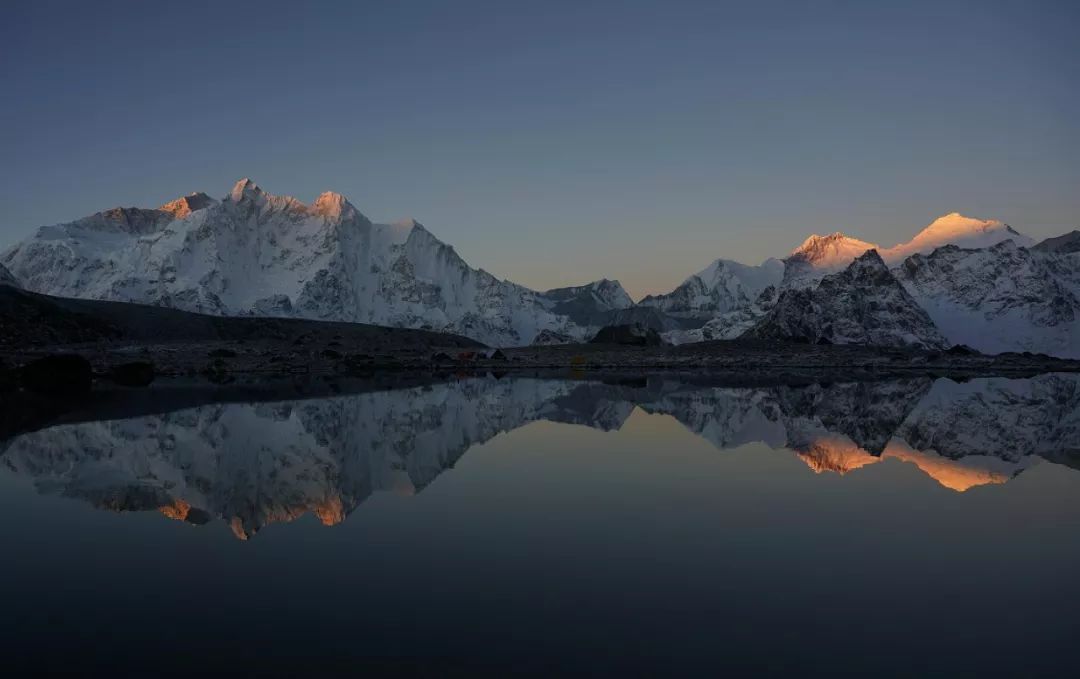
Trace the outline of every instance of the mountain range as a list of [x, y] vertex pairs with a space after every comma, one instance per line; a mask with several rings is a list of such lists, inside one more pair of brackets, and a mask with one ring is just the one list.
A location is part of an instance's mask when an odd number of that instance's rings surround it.
[[457, 333], [494, 346], [585, 341], [607, 324], [646, 324], [674, 343], [753, 336], [799, 341], [944, 347], [962, 343], [985, 352], [1028, 351], [1080, 358], [1080, 236], [1077, 232], [1038, 243], [1000, 221], [972, 219], [955, 213], [938, 218], [908, 241], [887, 248], [839, 233], [812, 236], [783, 259], [770, 258], [756, 267], [720, 258], [666, 294], [651, 295], [635, 303], [617, 281], [602, 279], [584, 285], [537, 292], [468, 265], [457, 252], [413, 219], [384, 225], [372, 222], [338, 193], [324, 192], [312, 204], [268, 193], [246, 178], [219, 200], [197, 192], [152, 209], [114, 208], [71, 222], [38, 228], [32, 236], [0, 253], [0, 283], [54, 296], [143, 303], [219, 315], [278, 316], [356, 322]]
[[82, 499], [96, 507], [116, 511], [157, 510], [169, 517], [195, 523], [223, 519], [240, 539], [248, 539], [268, 524], [290, 521], [310, 512], [326, 525], [340, 522], [376, 491], [416, 494], [453, 466], [473, 446], [537, 420], [588, 426], [606, 431], [620, 430], [635, 408], [672, 417], [722, 451], [755, 442], [790, 450], [817, 473], [845, 473], [889, 459], [912, 464], [946, 488], [960, 492], [982, 485], [1004, 483], [1042, 459], [1077, 466], [1080, 453], [1080, 376], [1048, 373], [1032, 379], [977, 379], [962, 383], [924, 377], [888, 382], [865, 382], [741, 388], [696, 384], [665, 378], [624, 383], [483, 377], [324, 398], [260, 403], [211, 403], [172, 411], [104, 421], [66, 422], [0, 442], [0, 466], [33, 480], [39, 491]]

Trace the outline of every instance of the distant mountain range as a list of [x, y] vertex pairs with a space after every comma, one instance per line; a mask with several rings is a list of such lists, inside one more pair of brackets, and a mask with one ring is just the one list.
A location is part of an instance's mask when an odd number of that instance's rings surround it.
[[500, 346], [586, 340], [605, 324], [638, 323], [650, 326], [674, 343], [733, 338], [745, 333], [799, 341], [934, 346], [962, 343], [986, 352], [1029, 351], [1080, 358], [1080, 232], [1036, 243], [1000, 221], [971, 219], [955, 213], [938, 218], [909, 241], [886, 248], [839, 233], [810, 237], [784, 259], [770, 259], [755, 267], [720, 258], [667, 294], [648, 296], [636, 304], [617, 281], [602, 279], [585, 285], [538, 292], [474, 268], [415, 220], [375, 225], [339, 194], [326, 192], [310, 204], [270, 194], [244, 178], [220, 201], [198, 192], [153, 209], [114, 208], [68, 223], [42, 227], [31, 237], [0, 254], [0, 283], [54, 296], [135, 302], [221, 315], [261, 315], [358, 322], [451, 332]]

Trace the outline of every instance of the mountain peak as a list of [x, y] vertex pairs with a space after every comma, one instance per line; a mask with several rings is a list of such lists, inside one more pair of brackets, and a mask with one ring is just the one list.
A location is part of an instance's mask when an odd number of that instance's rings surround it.
[[171, 214], [176, 219], [183, 219], [193, 212], [210, 206], [216, 201], [203, 192], [195, 192], [164, 204], [157, 209]]
[[249, 178], [243, 178], [236, 182], [229, 195], [233, 202], [241, 202], [244, 198], [256, 200], [265, 196], [265, 192]]
[[843, 266], [849, 263], [856, 257], [871, 249], [876, 249], [878, 245], [850, 237], [838, 231], [824, 236], [813, 234], [791, 253], [791, 257], [804, 260], [818, 267], [830, 268]]
[[876, 249], [869, 249], [854, 260], [848, 268], [852, 270], [879, 270], [888, 272], [888, 267], [879, 253]]
[[417, 229], [426, 230], [422, 224], [413, 218], [405, 218], [392, 223], [393, 226], [402, 229]]
[[338, 219], [347, 218], [358, 214], [356, 209], [342, 194], [330, 191], [326, 191], [319, 195], [312, 206], [314, 212], [319, 215], [328, 218], [334, 218]]
[[1017, 246], [1027, 247], [1033, 244], [1032, 239], [1018, 232], [999, 220], [986, 220], [964, 216], [958, 212], [951, 212], [936, 219], [908, 242], [899, 244], [885, 251], [886, 258], [892, 261], [897, 261], [913, 254], [919, 253], [928, 254], [938, 247], [949, 244], [968, 249], [989, 247], [1005, 240], [1012, 240]]
[[954, 235], [976, 232], [983, 232], [1007, 228], [1003, 223], [997, 220], [983, 220], [965, 216], [958, 212], [951, 212], [936, 219], [918, 235], [929, 233], [946, 233]]

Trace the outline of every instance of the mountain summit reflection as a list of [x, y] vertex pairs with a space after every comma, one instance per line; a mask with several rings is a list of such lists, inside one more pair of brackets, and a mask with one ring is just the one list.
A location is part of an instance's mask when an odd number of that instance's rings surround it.
[[424, 489], [475, 445], [539, 419], [612, 431], [621, 428], [635, 409], [671, 417], [721, 450], [756, 442], [793, 451], [813, 472], [846, 474], [889, 458], [912, 464], [940, 484], [959, 493], [981, 485], [1005, 483], [1042, 458], [1075, 466], [1080, 459], [1080, 376], [1051, 374], [1028, 379], [979, 379], [964, 383], [926, 378], [895, 381], [753, 388], [718, 387], [663, 378], [624, 382], [475, 378], [408, 388], [290, 402], [206, 405], [157, 415], [60, 425], [16, 437], [0, 445], [0, 462], [17, 474], [32, 478], [39, 492], [78, 498], [98, 508], [119, 511], [155, 510], [172, 519], [201, 525], [216, 519], [226, 522], [238, 538], [247, 539], [267, 525], [313, 514], [326, 526], [337, 525], [377, 490], [411, 494]]

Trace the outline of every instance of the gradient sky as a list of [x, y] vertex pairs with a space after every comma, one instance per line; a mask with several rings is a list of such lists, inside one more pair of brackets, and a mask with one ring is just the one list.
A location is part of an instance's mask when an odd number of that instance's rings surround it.
[[5, 3], [0, 42], [0, 248], [29, 235], [35, 226], [69, 220], [115, 205], [155, 206], [194, 189], [222, 197], [237, 179], [248, 175], [269, 191], [309, 201], [324, 189], [339, 191], [376, 222], [414, 216], [476, 266], [538, 289], [616, 277], [635, 295], [668, 290], [718, 256], [755, 263], [770, 255], [784, 255], [810, 234], [839, 230], [887, 245], [902, 241], [943, 212], [1002, 219], [1038, 239], [1080, 226], [1080, 2], [1021, 2], [464, 2], [249, 3], [139, 2]]

